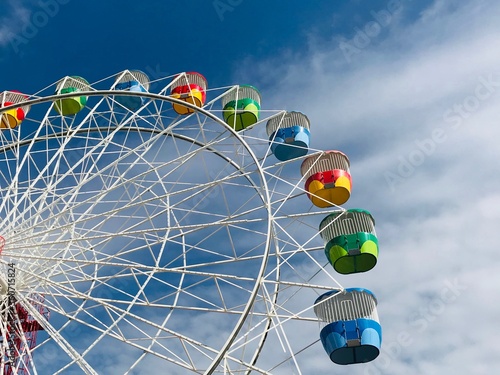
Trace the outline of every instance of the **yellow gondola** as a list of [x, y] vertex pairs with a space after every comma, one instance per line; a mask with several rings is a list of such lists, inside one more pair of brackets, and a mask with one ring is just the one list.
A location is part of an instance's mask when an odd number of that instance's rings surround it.
[[313, 155], [305, 158], [301, 166], [301, 171], [302, 175], [306, 181], [305, 188], [312, 203], [318, 207], [323, 208], [344, 204], [350, 197], [352, 186], [352, 181], [349, 169], [349, 160], [346, 155], [339, 151], [327, 151], [319, 155]]
[[[178, 99], [187, 103], [193, 104], [198, 107], [202, 107], [204, 104], [206, 99], [207, 81], [204, 76], [199, 73], [193, 72], [188, 72], [178, 75], [175, 79], [172, 85], [171, 92], [171, 97]], [[174, 103], [173, 108], [179, 115], [184, 115], [195, 112], [190, 108], [181, 104]]]
[[[20, 125], [29, 111], [30, 107], [31, 106], [27, 105], [13, 109], [7, 110], [2, 113], [0, 124], [0, 129], [11, 129], [15, 128]], [[25, 95], [17, 91], [5, 91], [0, 94], [1, 102], [1, 107], [7, 107], [16, 104], [22, 103], [28, 100], [28, 96]]]

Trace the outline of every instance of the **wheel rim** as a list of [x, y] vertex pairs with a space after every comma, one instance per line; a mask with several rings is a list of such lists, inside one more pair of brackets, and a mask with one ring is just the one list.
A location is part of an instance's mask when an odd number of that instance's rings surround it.
[[[311, 208], [307, 200], [289, 205], [290, 201], [305, 194], [302, 180], [290, 178], [297, 173], [296, 161], [276, 162], [269, 153], [269, 144], [263, 128], [257, 135], [250, 129], [237, 133], [219, 119], [213, 101], [201, 108], [163, 95], [140, 92], [120, 92], [120, 96], [140, 96], [146, 104], [136, 111], [127, 111], [113, 99], [113, 89], [41, 97], [29, 101], [31, 115], [20, 127], [0, 132], [0, 213], [5, 219], [0, 225], [0, 234], [7, 240], [1, 256], [1, 274], [7, 274], [9, 263], [15, 262], [17, 300], [46, 330], [39, 332], [37, 345], [31, 351], [26, 332], [17, 334], [24, 342], [16, 373], [135, 373], [139, 368], [155, 365], [172, 374], [183, 374], [188, 370], [198, 373], [283, 373], [289, 373], [288, 362], [300, 373], [300, 367], [294, 355], [312, 346], [301, 339], [294, 342], [287, 338], [303, 330], [294, 323], [316, 323], [311, 304], [321, 292], [340, 285], [325, 271], [321, 245], [317, 245], [317, 215], [325, 216], [330, 211]], [[73, 117], [60, 116], [48, 107], [55, 99], [72, 98], [78, 95], [88, 96], [97, 103]], [[1, 308], [4, 318], [0, 327], [3, 337], [7, 336], [9, 305], [5, 292]], [[180, 117], [172, 111], [172, 103], [188, 107], [193, 114]], [[300, 234], [304, 225], [314, 231], [313, 236]], [[316, 337], [317, 324], [306, 332]], [[2, 356], [7, 357], [6, 348], [2, 347]]]

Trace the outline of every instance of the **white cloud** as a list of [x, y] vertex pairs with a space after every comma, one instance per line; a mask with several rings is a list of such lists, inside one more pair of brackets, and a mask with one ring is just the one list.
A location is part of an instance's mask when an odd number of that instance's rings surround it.
[[0, 28], [0, 46], [8, 45], [15, 37], [15, 35], [21, 32], [24, 26], [28, 24], [30, 20], [30, 14], [29, 5], [30, 1], [8, 0], [7, 3], [2, 5], [8, 10], [0, 18], [1, 27]]
[[[463, 373], [486, 374], [499, 367], [499, 359], [490, 354], [495, 344], [492, 326], [500, 307], [492, 297], [498, 295], [498, 260], [490, 239], [497, 229], [495, 221], [500, 215], [499, 179], [496, 173], [499, 150], [496, 144], [500, 131], [498, 126], [500, 91], [495, 87], [487, 98], [477, 99], [476, 89], [482, 80], [500, 72], [498, 47], [500, 6], [490, 0], [464, 4], [457, 1], [437, 1], [411, 23], [404, 23], [402, 17], [394, 18], [381, 35], [347, 61], [339, 46], [339, 36], [333, 34], [328, 42], [311, 37], [311, 45], [306, 53], [290, 51], [266, 61], [246, 61], [256, 79], [240, 78], [240, 82], [252, 82], [263, 91], [263, 109], [280, 108], [302, 111], [310, 117], [312, 124], [312, 147], [319, 149], [342, 149], [351, 159], [351, 170], [354, 181], [353, 195], [346, 206], [366, 208], [375, 216], [381, 248], [379, 263], [370, 273], [338, 277], [345, 287], [365, 287], [375, 292], [379, 301], [379, 310], [384, 332], [383, 354], [373, 363], [345, 368], [331, 364], [319, 343], [299, 354], [298, 359], [304, 375], [329, 371], [356, 375], [379, 374], [432, 374]], [[319, 337], [319, 326], [310, 323], [308, 331], [290, 321], [288, 337], [293, 348], [304, 348]], [[12, 8], [24, 21], [16, 25], [9, 23], [0, 30], [0, 44], [9, 44], [9, 35], [30, 20], [28, 9], [12, 1]], [[285, 359], [275, 331], [270, 334], [263, 358], [274, 362], [277, 351]], [[118, 362], [129, 363], [128, 352], [109, 345], [104, 352], [114, 359], [109, 368]], [[223, 320], [215, 320], [209, 324], [190, 327], [206, 336], [215, 335]], [[474, 106], [453, 123], [445, 119], [446, 110], [455, 111], [455, 105]], [[442, 129], [443, 135], [424, 151], [418, 145], [433, 137], [435, 129]], [[402, 160], [410, 164], [416, 158], [421, 161], [402, 177], [398, 169]], [[394, 186], [388, 184], [384, 172], [390, 172], [399, 177]], [[280, 369], [272, 373], [292, 373], [291, 369]], [[302, 233], [294, 233], [296, 240], [303, 242]], [[305, 304], [314, 302], [309, 291]], [[148, 358], [145, 364], [156, 363], [156, 358]], [[285, 306], [293, 309], [301, 302]], [[468, 99], [476, 97], [478, 105]]]
[[[377, 293], [387, 350], [394, 350], [370, 365], [356, 366], [348, 372], [352, 374], [422, 374], [465, 373], [486, 374], [500, 365], [493, 354], [492, 323], [500, 310], [500, 303], [491, 298], [499, 293], [499, 261], [490, 239], [497, 229], [495, 221], [500, 215], [498, 164], [500, 153], [498, 148], [500, 95], [500, 51], [496, 46], [500, 33], [500, 5], [492, 1], [481, 1], [472, 3], [437, 1], [410, 24], [397, 21], [387, 27], [387, 31], [347, 62], [338, 46], [338, 36], [333, 35], [330, 44], [313, 40], [306, 52], [288, 52], [267, 61], [246, 61], [253, 77], [240, 73], [239, 81], [260, 82], [263, 92], [263, 107], [303, 111], [311, 120], [311, 146], [317, 149], [341, 149], [350, 156], [354, 187], [351, 199], [345, 207], [364, 207], [374, 214], [381, 246], [380, 262], [375, 269], [364, 275], [340, 278], [344, 286], [363, 286]], [[423, 157], [391, 190], [384, 176], [385, 171], [397, 174], [401, 158], [408, 160], [420, 150], [416, 142], [431, 139], [434, 129], [441, 129], [443, 136]], [[451, 302], [443, 301], [440, 296], [446, 284], [455, 281], [467, 287]], [[408, 332], [410, 342], [396, 350], [395, 345], [401, 332]], [[455, 116], [453, 122], [444, 117], [448, 110]], [[484, 86], [491, 76], [493, 85]], [[316, 361], [329, 361], [325, 356]]]

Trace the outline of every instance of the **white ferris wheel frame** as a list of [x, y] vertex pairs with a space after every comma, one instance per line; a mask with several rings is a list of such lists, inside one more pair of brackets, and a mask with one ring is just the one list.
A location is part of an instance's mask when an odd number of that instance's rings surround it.
[[[27, 106], [33, 106], [45, 103], [52, 103], [58, 100], [69, 99], [82, 96], [107, 98], [118, 95], [144, 98], [163, 101], [184, 106], [195, 112], [203, 115], [215, 122], [231, 133], [246, 150], [251, 157], [260, 177], [261, 188], [264, 195], [260, 194], [262, 201], [267, 213], [267, 239], [259, 270], [250, 296], [233, 330], [220, 350], [204, 373], [206, 375], [214, 373], [221, 363], [227, 359], [230, 348], [237, 337], [250, 313], [255, 300], [259, 294], [259, 290], [265, 280], [264, 276], [269, 259], [273, 240], [273, 224], [274, 220], [265, 168], [261, 164], [259, 159], [247, 142], [241, 135], [213, 113], [190, 103], [165, 95], [146, 92], [139, 92], [108, 90], [94, 90], [90, 91], [81, 91], [64, 94], [56, 94], [28, 100], [24, 102], [11, 105], [6, 108], [0, 108], [0, 116], [5, 111]], [[48, 333], [68, 355], [74, 359], [87, 374], [97, 374], [90, 364], [50, 325], [45, 324], [43, 316], [27, 302], [26, 307]], [[271, 374], [266, 371], [254, 366], [266, 339], [266, 333], [259, 337], [260, 341], [250, 363], [243, 363], [248, 369], [247, 374], [253, 370], [260, 373]], [[205, 147], [203, 143], [192, 138], [179, 134], [164, 134], [168, 136], [177, 137], [185, 141], [192, 142], [198, 146]], [[228, 157], [208, 146], [207, 149], [223, 159], [237, 169], [239, 165]], [[276, 301], [280, 285], [279, 272], [275, 281], [274, 303]], [[267, 320], [267, 326], [263, 329], [267, 332], [271, 328], [272, 321], [270, 315]], [[33, 140], [27, 139], [16, 145], [19, 147], [30, 144]], [[144, 128], [136, 131], [162, 133], [158, 130], [153, 130]], [[71, 136], [81, 131], [87, 133], [88, 129], [82, 130], [74, 129]], [[246, 177], [256, 189], [256, 184], [250, 177]], [[62, 137], [66, 134], [52, 134], [51, 137]], [[325, 289], [323, 285], [306, 286]], [[6, 146], [0, 149], [0, 153], [6, 152]], [[341, 290], [340, 283], [339, 287], [327, 288]], [[130, 112], [139, 112], [142, 108]], [[338, 211], [338, 206], [332, 211]], [[123, 130], [132, 130], [124, 127]], [[329, 211], [323, 210], [326, 215]], [[298, 315], [292, 318], [299, 319]], [[9, 131], [8, 128], [1, 131]], [[237, 363], [238, 359], [233, 358]]]

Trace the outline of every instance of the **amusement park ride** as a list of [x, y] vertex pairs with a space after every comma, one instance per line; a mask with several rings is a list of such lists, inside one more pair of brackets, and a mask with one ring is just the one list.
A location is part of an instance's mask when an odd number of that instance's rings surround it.
[[200, 73], [186, 72], [152, 81], [139, 70], [127, 70], [91, 84], [80, 76], [67, 76], [33, 95], [8, 90], [0, 94], [0, 271], [1, 357], [0, 374], [72, 373], [133, 373], [159, 362], [168, 374], [194, 373], [215, 374], [257, 373], [264, 374], [313, 373], [302, 360], [303, 353], [314, 345], [318, 337], [332, 362], [343, 365], [369, 362], [379, 355], [382, 337], [374, 294], [365, 288], [343, 288], [331, 274], [349, 275], [369, 271], [376, 265], [379, 251], [373, 216], [367, 210], [341, 208], [351, 196], [352, 181], [348, 156], [337, 150], [314, 150], [310, 144], [311, 131], [309, 117], [299, 112], [262, 110], [260, 92], [250, 84], [211, 89]]

